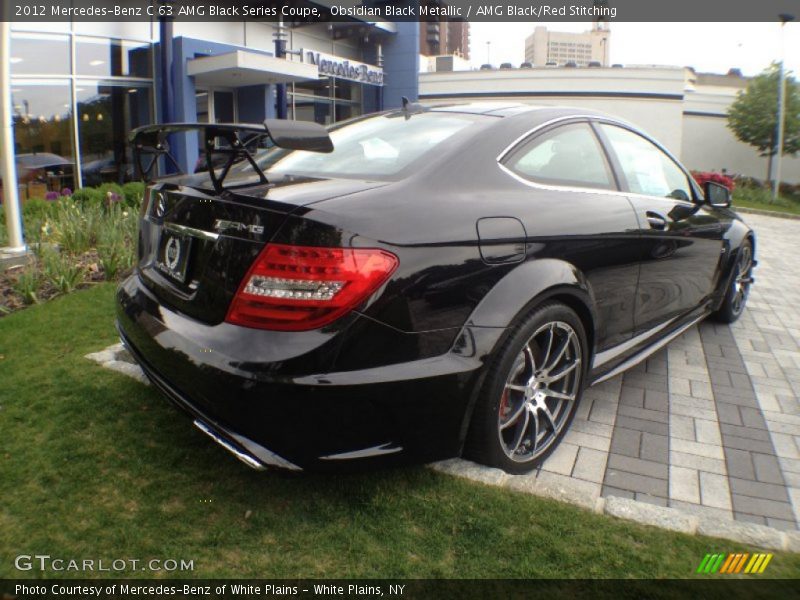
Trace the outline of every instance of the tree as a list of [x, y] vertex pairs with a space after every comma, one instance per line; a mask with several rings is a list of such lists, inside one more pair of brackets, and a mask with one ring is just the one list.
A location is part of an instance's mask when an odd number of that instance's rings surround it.
[[[767, 175], [766, 180], [770, 180], [777, 136], [777, 113], [778, 87], [780, 75], [778, 63], [773, 63], [770, 67], [751, 80], [744, 91], [740, 93], [730, 107], [728, 113], [728, 126], [739, 140], [757, 148], [760, 156], [768, 157]], [[785, 105], [783, 155], [794, 156], [800, 151], [800, 88], [793, 77], [787, 72], [785, 80], [786, 84]]]

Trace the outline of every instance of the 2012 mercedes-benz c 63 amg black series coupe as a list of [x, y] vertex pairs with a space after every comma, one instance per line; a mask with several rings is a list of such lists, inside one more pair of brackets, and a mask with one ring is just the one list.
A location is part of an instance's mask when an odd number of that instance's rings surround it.
[[593, 112], [572, 109], [483, 104], [424, 107], [406, 102], [401, 110], [360, 118], [326, 129], [314, 124], [271, 121], [258, 125], [159, 125], [136, 130], [131, 137], [142, 171], [171, 162], [169, 145], [200, 139], [203, 160], [197, 173], [158, 178], [148, 188], [142, 210], [137, 269], [118, 289], [118, 325], [122, 340], [156, 386], [193, 417], [197, 426], [251, 466], [314, 470], [426, 461], [461, 455], [513, 472], [527, 472], [547, 457], [567, 430], [586, 387], [622, 372], [709, 314], [729, 323], [741, 315], [752, 280], [755, 234], [731, 210], [728, 189], [709, 183], [702, 189], [667, 150], [631, 125]]

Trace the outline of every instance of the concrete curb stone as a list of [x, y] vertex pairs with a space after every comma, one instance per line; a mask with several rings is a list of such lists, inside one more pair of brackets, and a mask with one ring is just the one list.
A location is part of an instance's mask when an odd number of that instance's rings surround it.
[[681, 533], [694, 534], [697, 530], [699, 518], [678, 509], [659, 506], [625, 498], [611, 496], [606, 498], [604, 513], [608, 515]]

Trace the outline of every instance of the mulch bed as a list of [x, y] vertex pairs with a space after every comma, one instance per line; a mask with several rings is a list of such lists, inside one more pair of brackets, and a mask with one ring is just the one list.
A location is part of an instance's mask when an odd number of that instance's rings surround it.
[[[37, 259], [32, 256], [28, 265], [21, 265], [9, 268], [0, 273], [0, 318], [14, 312], [28, 307], [23, 298], [15, 289], [15, 285], [20, 275], [28, 268], [37, 263]], [[106, 281], [104, 272], [96, 251], [92, 250], [74, 258], [84, 269], [85, 273], [84, 281], [78, 285], [78, 289], [86, 288], [95, 283]], [[61, 294], [50, 282], [44, 281], [36, 294], [40, 304]]]

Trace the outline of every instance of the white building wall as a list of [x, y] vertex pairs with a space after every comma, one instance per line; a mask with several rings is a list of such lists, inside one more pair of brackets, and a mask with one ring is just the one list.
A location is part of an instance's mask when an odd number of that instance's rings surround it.
[[[730, 174], [738, 174], [763, 180], [767, 179], [767, 158], [759, 156], [757, 149], [738, 140], [728, 127], [726, 115], [728, 108], [735, 98], [740, 88], [713, 86], [697, 86], [696, 92], [687, 95], [684, 105], [682, 158], [691, 169], [720, 172], [724, 167]], [[789, 183], [800, 184], [800, 157], [791, 158], [784, 155], [782, 162], [781, 181]]]
[[275, 24], [258, 21], [244, 21], [245, 29], [244, 34], [247, 48], [273, 53], [274, 51], [274, 39], [273, 35], [276, 29]]
[[[684, 162], [689, 169], [721, 171], [724, 167], [730, 172], [764, 180], [766, 173], [766, 159], [758, 156], [756, 149], [737, 140], [727, 126], [726, 111], [741, 87], [730, 85], [697, 85], [695, 72], [679, 67], [627, 67], [623, 69], [605, 68], [554, 68], [426, 73], [420, 75], [420, 100], [426, 104], [448, 101], [509, 101], [550, 106], [554, 105], [569, 106], [597, 110], [630, 122], [653, 136]], [[782, 182], [800, 183], [800, 158], [783, 157]]]
[[245, 46], [245, 24], [242, 22], [202, 22], [176, 21], [173, 26], [173, 35], [175, 38], [183, 36], [184, 37], [208, 41], [239, 46]]
[[420, 99], [427, 103], [440, 102], [447, 98], [467, 101], [474, 100], [508, 101], [550, 106], [569, 106], [597, 110], [630, 122], [655, 137], [673, 153], [679, 155], [682, 148], [682, 99], [687, 81], [684, 68], [653, 69], [569, 68], [549, 68], [491, 71], [473, 71], [446, 73], [428, 73], [420, 75]]

